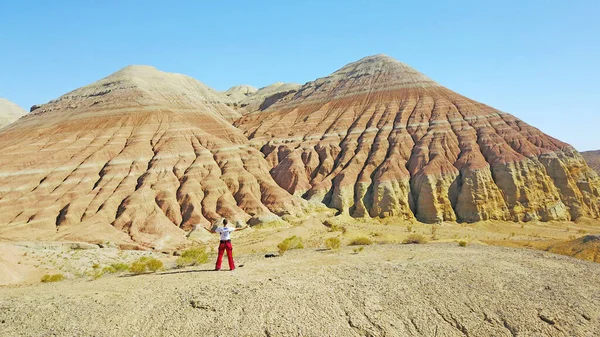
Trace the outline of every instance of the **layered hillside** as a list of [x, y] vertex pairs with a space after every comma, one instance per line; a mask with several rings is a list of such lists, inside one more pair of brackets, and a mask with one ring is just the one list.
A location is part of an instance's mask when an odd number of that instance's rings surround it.
[[596, 150], [598, 151], [589, 151], [583, 152], [581, 153], [583, 157], [586, 161], [589, 166], [593, 169], [600, 174], [600, 150]]
[[22, 116], [26, 114], [27, 112], [16, 104], [0, 97], [0, 129], [12, 123]]
[[130, 66], [97, 82], [69, 93], [36, 109], [0, 133], [0, 237], [17, 237], [31, 239], [47, 239], [67, 238], [71, 240], [129, 242], [158, 248], [185, 240], [185, 232], [197, 224], [209, 226], [212, 221], [224, 216], [234, 220], [264, 220], [295, 212], [305, 201], [291, 195], [277, 185], [268, 173], [270, 167], [259, 151], [247, 145], [247, 138], [230, 122], [240, 114], [227, 105], [227, 97], [186, 76], [161, 72], [148, 66]]
[[263, 109], [278, 101], [283, 101], [286, 97], [290, 97], [294, 93], [302, 86], [298, 84], [278, 82], [259, 89], [251, 94], [246, 95], [245, 97], [237, 102], [238, 111], [242, 114], [258, 110]]
[[232, 102], [237, 103], [256, 93], [258, 89], [252, 86], [248, 85], [239, 85], [232, 87], [223, 93], [232, 101]]
[[305, 84], [296, 92], [242, 117], [235, 123], [264, 154], [271, 167], [271, 174], [277, 183], [291, 194], [323, 203], [353, 217], [376, 217], [399, 216], [409, 219], [414, 218], [425, 222], [454, 221], [472, 222], [489, 219], [520, 221], [539, 220], [568, 220], [583, 216], [600, 217], [600, 181], [596, 173], [587, 166], [581, 155], [570, 146], [543, 133], [513, 116], [460, 95], [440, 85], [408, 66], [384, 55], [376, 55], [351, 63], [330, 75]]

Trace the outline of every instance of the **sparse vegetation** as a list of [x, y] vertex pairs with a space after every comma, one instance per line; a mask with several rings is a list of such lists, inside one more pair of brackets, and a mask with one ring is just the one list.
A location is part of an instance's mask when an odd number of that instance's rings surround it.
[[324, 223], [325, 226], [328, 227], [328, 231], [331, 232], [339, 232], [346, 233], [347, 230], [346, 227], [339, 224], [334, 223], [328, 220], [325, 220]]
[[466, 247], [467, 245], [467, 241], [462, 240], [458, 242], [458, 245], [461, 247]]
[[403, 244], [422, 244], [427, 243], [427, 241], [423, 235], [419, 234], [412, 234], [407, 237], [407, 238], [403, 240]]
[[437, 238], [437, 225], [433, 224], [435, 225], [432, 225], [431, 230], [431, 238], [432, 240], [436, 240]]
[[105, 267], [105, 268], [101, 270], [95, 269], [88, 273], [88, 277], [89, 276], [94, 280], [96, 280], [100, 278], [104, 275], [106, 271], [105, 270], [109, 267]]
[[358, 245], [362, 245], [360, 246], [366, 245], [370, 245], [374, 242], [372, 240], [367, 237], [357, 237], [351, 241], [349, 245], [353, 245], [351, 246]]
[[112, 274], [119, 273], [127, 271], [130, 267], [128, 264], [122, 263], [114, 263], [109, 266], [104, 267], [102, 270], [91, 274], [89, 275], [94, 279], [96, 279], [100, 277], [104, 274]]
[[336, 237], [332, 237], [325, 240], [325, 244], [328, 249], [331, 250], [335, 250], [340, 248], [341, 243], [340, 239]]
[[41, 278], [41, 282], [46, 283], [52, 282], [56, 282], [63, 281], [65, 278], [66, 277], [62, 274], [46, 274]]
[[410, 233], [411, 233], [413, 228], [412, 227], [411, 225], [407, 225], [406, 227], [406, 231]]
[[206, 252], [206, 247], [202, 246], [197, 246], [184, 251], [180, 257], [176, 261], [177, 267], [181, 267], [197, 265], [205, 263], [208, 261], [208, 255]]
[[353, 252], [356, 254], [357, 254], [363, 251], [364, 250], [364, 246], [361, 246], [353, 248]]
[[302, 240], [302, 238], [298, 237], [294, 235], [294, 236], [289, 237], [287, 238], [277, 245], [278, 250], [280, 255], [283, 255], [287, 250], [304, 248]]
[[129, 269], [129, 265], [125, 263], [114, 263], [110, 266], [112, 269], [114, 274], [115, 273], [124, 272], [128, 270]]
[[163, 268], [163, 262], [155, 258], [149, 257], [141, 257], [140, 259], [132, 263], [129, 269], [133, 274], [141, 274], [147, 272], [145, 271], [155, 272]]

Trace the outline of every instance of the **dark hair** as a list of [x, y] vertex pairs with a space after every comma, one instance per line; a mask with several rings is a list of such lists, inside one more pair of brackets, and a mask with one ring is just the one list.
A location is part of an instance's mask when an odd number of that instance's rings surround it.
[[226, 219], [224, 219], [223, 222], [224, 225], [227, 225], [228, 224], [228, 220]]

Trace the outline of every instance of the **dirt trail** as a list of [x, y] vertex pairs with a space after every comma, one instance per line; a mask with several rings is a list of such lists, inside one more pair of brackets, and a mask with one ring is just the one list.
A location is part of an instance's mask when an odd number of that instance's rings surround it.
[[233, 271], [211, 272], [212, 264], [155, 274], [129, 277], [108, 277], [95, 281], [75, 280], [52, 284], [0, 288], [0, 336], [170, 336], [183, 335], [222, 336], [542, 336], [594, 336], [600, 331], [600, 265], [540, 251], [475, 245], [462, 248], [453, 243], [419, 245], [374, 245], [355, 255], [348, 246], [335, 253], [306, 249], [287, 252], [283, 257], [266, 259], [261, 255], [240, 256], [237, 262], [245, 266]]

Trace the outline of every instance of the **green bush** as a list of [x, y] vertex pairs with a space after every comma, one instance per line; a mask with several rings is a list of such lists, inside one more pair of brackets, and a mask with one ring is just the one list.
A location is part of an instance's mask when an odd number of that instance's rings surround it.
[[427, 242], [423, 235], [417, 234], [411, 234], [405, 239], [403, 241], [404, 244], [423, 244]]
[[361, 247], [357, 247], [353, 248], [353, 252], [356, 254], [357, 254], [363, 251], [364, 250], [364, 246], [359, 246]]
[[465, 247], [467, 246], [467, 242], [463, 240], [462, 240], [458, 242], [458, 245], [461, 247]]
[[125, 263], [115, 263], [110, 266], [114, 272], [115, 273], [123, 272], [128, 270], [129, 269], [129, 265]]
[[155, 258], [149, 257], [141, 257], [140, 259], [132, 263], [128, 270], [134, 274], [141, 274], [147, 271], [155, 272], [163, 268], [163, 262]]
[[287, 250], [304, 248], [302, 240], [302, 238], [296, 236], [292, 236], [287, 238], [277, 245], [277, 247], [279, 251], [279, 255], [283, 255]]
[[193, 247], [189, 249], [184, 251], [180, 257], [176, 260], [176, 264], [178, 267], [182, 267], [196, 265], [206, 263], [208, 260], [208, 255], [206, 252], [206, 248], [202, 246], [198, 247]]
[[331, 250], [335, 250], [340, 248], [341, 243], [340, 239], [336, 237], [332, 237], [325, 240], [325, 244], [327, 248]]
[[147, 265], [147, 269], [152, 272], [155, 272], [163, 269], [163, 262], [157, 259], [153, 258], [152, 258], [148, 260], [146, 264]]
[[351, 241], [349, 245], [359, 245], [363, 246], [364, 245], [370, 245], [374, 242], [372, 240], [367, 237], [357, 237]]
[[56, 282], [63, 281], [65, 278], [65, 276], [61, 274], [46, 274], [41, 278], [41, 282], [47, 283], [50, 282]]

